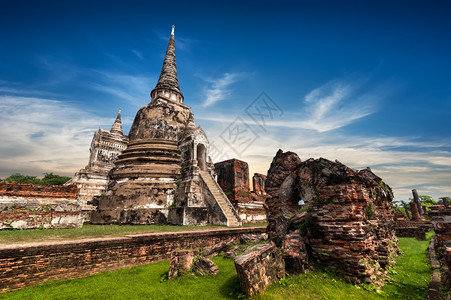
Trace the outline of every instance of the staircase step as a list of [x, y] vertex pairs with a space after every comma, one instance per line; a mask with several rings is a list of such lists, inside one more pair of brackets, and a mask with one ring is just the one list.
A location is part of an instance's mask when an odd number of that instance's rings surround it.
[[233, 211], [229, 206], [229, 200], [219, 187], [218, 189], [217, 184], [209, 173], [205, 171], [200, 171], [200, 174], [203, 180], [206, 184], [219, 206], [221, 207], [228, 222], [229, 226], [237, 227], [240, 223], [237, 218]]

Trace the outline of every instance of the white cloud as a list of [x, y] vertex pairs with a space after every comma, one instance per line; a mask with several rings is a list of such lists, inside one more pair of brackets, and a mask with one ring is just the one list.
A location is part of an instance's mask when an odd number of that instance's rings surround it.
[[[430, 143], [422, 141], [417, 137], [385, 137], [353, 136], [347, 135], [341, 132], [331, 131], [320, 133], [298, 127], [269, 127], [266, 133], [261, 135], [240, 157], [229, 145], [219, 138], [221, 133], [233, 119], [222, 116], [220, 123], [215, 117], [210, 121], [203, 118], [201, 123], [209, 138], [221, 152], [220, 160], [233, 158], [237, 158], [248, 162], [250, 169], [250, 176], [254, 173], [266, 173], [275, 154], [279, 148], [285, 151], [294, 151], [303, 160], [322, 157], [332, 160], [338, 160], [351, 168], [360, 169], [371, 167], [374, 173], [382, 178], [394, 191], [395, 199], [399, 200], [411, 198], [411, 189], [417, 188], [419, 193], [431, 195], [436, 199], [443, 196], [451, 196], [451, 152], [442, 150], [451, 146], [445, 142]], [[259, 130], [256, 125], [254, 129], [260, 134]]]
[[202, 106], [206, 107], [210, 106], [219, 101], [226, 99], [227, 96], [230, 96], [231, 92], [228, 88], [240, 78], [244, 75], [241, 73], [224, 73], [223, 77], [218, 79], [211, 80], [211, 79], [207, 80], [211, 85], [210, 87], [205, 89], [205, 93], [206, 99]]
[[102, 118], [88, 113], [67, 102], [49, 99], [13, 96], [0, 96], [0, 133], [0, 177], [4, 178], [12, 173], [17, 172], [33, 175], [40, 176], [45, 172], [52, 172], [63, 175], [71, 176], [76, 171], [87, 164], [89, 156], [89, 147], [93, 134], [100, 126], [109, 129], [115, 118]]
[[345, 126], [356, 120], [373, 113], [376, 94], [359, 94], [355, 91], [361, 86], [357, 83], [352, 84], [341, 81], [335, 80], [315, 89], [305, 96], [304, 102], [307, 104], [303, 115], [310, 116], [306, 119], [301, 121], [299, 124], [301, 128], [312, 129], [321, 132], [325, 132]]
[[[382, 96], [382, 92], [376, 91], [361, 91], [364, 86], [365, 81], [356, 79], [352, 84], [348, 83], [344, 80], [335, 80], [313, 90], [304, 97], [304, 105], [302, 110], [296, 111], [291, 108], [285, 111], [283, 119], [275, 118], [265, 120], [265, 126], [296, 129], [307, 129], [322, 133], [346, 126], [359, 119], [369, 115], [376, 111], [376, 104]], [[232, 74], [226, 73], [224, 77], [213, 82], [213, 86], [206, 91], [207, 99], [202, 106], [208, 106], [226, 98], [231, 92], [226, 88], [236, 80]], [[224, 113], [212, 113], [210, 111], [208, 115], [198, 117], [198, 119], [219, 122], [229, 122], [237, 116]], [[243, 116], [244, 121], [250, 125], [256, 122], [251, 119]], [[384, 90], [384, 93], [388, 93], [388, 89], [383, 89], [379, 86], [378, 90]]]

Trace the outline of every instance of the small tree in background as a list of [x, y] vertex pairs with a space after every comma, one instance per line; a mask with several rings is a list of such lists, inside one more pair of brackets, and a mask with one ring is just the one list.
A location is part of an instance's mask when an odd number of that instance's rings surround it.
[[65, 176], [56, 175], [52, 173], [44, 173], [45, 177], [41, 180], [43, 185], [44, 184], [61, 185], [62, 185], [72, 178]]
[[8, 182], [25, 183], [40, 183], [40, 178], [39, 180], [36, 176], [24, 175], [23, 175], [19, 173], [15, 173], [5, 179], [4, 181]]
[[35, 176], [25, 175], [23, 175], [19, 173], [15, 173], [2, 181], [4, 181], [8, 182], [25, 183], [42, 184], [51, 185], [62, 185], [67, 182], [70, 178], [71, 177], [56, 175], [52, 173], [44, 173], [44, 178], [40, 179]]

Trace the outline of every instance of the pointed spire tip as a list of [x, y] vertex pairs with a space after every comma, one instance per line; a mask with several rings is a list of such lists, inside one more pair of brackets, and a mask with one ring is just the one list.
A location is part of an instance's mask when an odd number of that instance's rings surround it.
[[174, 35], [174, 31], [175, 27], [173, 24], [172, 27], [171, 35]]

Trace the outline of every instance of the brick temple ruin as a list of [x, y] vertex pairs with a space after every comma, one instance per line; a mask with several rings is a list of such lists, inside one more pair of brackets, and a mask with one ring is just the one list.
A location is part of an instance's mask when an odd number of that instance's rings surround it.
[[269, 195], [266, 201], [269, 211], [268, 234], [283, 250], [287, 270], [294, 273], [306, 272], [311, 266], [311, 262], [317, 262], [343, 274], [345, 279], [355, 283], [371, 283], [382, 285], [389, 266], [393, 263], [398, 251], [398, 241], [395, 234], [392, 204], [393, 194], [391, 188], [387, 185], [369, 169], [357, 171], [346, 166], [337, 161], [333, 162], [323, 158], [303, 161], [294, 153], [279, 150], [271, 163], [266, 180], [266, 191]]
[[[209, 155], [209, 141], [203, 129], [195, 126], [194, 116], [190, 107], [184, 104], [184, 97], [180, 90], [177, 74], [175, 50], [174, 30], [172, 30], [159, 79], [155, 87], [151, 92], [151, 102], [137, 112], [127, 140], [119, 130], [110, 130], [110, 135], [116, 135], [123, 143], [117, 143], [120, 147], [105, 151], [100, 144], [101, 151], [92, 146], [90, 164], [80, 173], [85, 181], [87, 194], [98, 193], [101, 189], [95, 187], [97, 182], [101, 183], [96, 173], [100, 168], [103, 173], [109, 168], [106, 187], [103, 193], [94, 196], [91, 203], [96, 208], [91, 214], [91, 223], [100, 224], [156, 224], [167, 223], [183, 225], [199, 225], [214, 224], [232, 226], [241, 226], [241, 221], [234, 207], [214, 179], [214, 166]], [[107, 154], [107, 161], [103, 160], [103, 156], [92, 155], [100, 151]], [[91, 163], [97, 162], [101, 161], [99, 166], [90, 167]], [[125, 150], [119, 151], [125, 145]], [[81, 183], [76, 178], [74, 182]]]
[[266, 176], [261, 174], [255, 173], [253, 177], [253, 184], [254, 190], [250, 191], [249, 167], [246, 162], [236, 159], [232, 159], [214, 164], [218, 183], [238, 212], [239, 215], [243, 222], [255, 223], [267, 221], [266, 212], [264, 205], [266, 198], [266, 193], [264, 189], [264, 183], [266, 179]]

